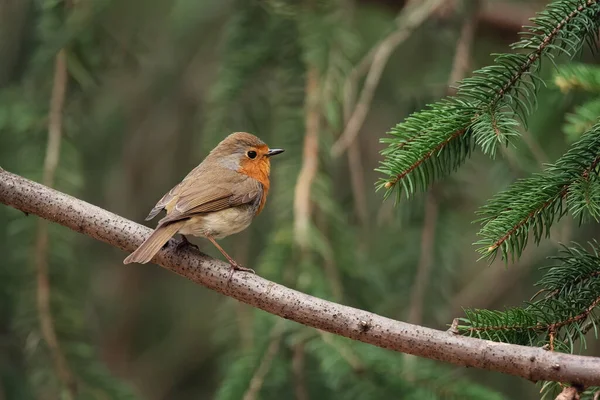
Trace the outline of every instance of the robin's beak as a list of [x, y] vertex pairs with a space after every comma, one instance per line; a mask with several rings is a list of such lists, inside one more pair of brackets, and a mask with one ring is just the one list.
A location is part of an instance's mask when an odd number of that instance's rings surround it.
[[267, 156], [271, 157], [272, 156], [282, 153], [286, 150], [283, 149], [269, 149]]

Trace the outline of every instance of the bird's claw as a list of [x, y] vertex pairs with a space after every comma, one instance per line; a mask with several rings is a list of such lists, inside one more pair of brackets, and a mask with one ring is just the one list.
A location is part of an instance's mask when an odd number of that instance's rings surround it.
[[237, 263], [238, 262], [232, 261], [234, 262], [230, 262], [230, 263], [232, 270], [237, 271], [250, 272], [248, 273], [256, 274], [256, 273], [253, 269], [244, 267]]
[[183, 247], [188, 246], [192, 247], [199, 251], [199, 246], [196, 245], [190, 242], [186, 237], [182, 235], [182, 239], [177, 245], [176, 250], [181, 250]]

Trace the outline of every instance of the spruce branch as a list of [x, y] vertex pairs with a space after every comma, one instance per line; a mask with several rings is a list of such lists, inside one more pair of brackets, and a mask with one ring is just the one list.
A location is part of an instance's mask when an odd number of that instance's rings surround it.
[[[398, 197], [404, 192], [407, 197], [413, 194], [417, 186], [424, 190], [432, 181], [458, 168], [470, 154], [476, 143], [482, 146], [484, 152], [493, 155], [498, 144], [506, 142], [516, 132], [509, 129], [512, 124], [504, 123], [505, 131], [494, 129], [478, 130], [476, 124], [483, 118], [494, 120], [495, 116], [505, 114], [517, 116], [523, 123], [535, 107], [535, 96], [541, 80], [536, 74], [543, 56], [552, 60], [556, 55], [565, 54], [572, 57], [580, 50], [585, 42], [592, 43], [596, 37], [600, 22], [595, 16], [600, 10], [597, 0], [559, 0], [552, 3], [532, 20], [536, 25], [527, 28], [522, 40], [512, 45], [515, 50], [528, 50], [528, 53], [500, 54], [495, 59], [495, 64], [474, 72], [473, 76], [462, 81], [455, 96], [430, 105], [428, 109], [413, 114], [390, 131], [391, 136], [381, 140], [389, 145], [382, 152], [384, 159], [377, 170], [388, 177], [380, 180], [378, 189], [385, 188], [387, 197], [398, 182], [403, 182], [397, 190]], [[479, 134], [479, 140], [473, 141], [473, 134]], [[501, 140], [494, 140], [501, 131]]]
[[600, 266], [596, 263], [600, 260], [599, 245], [597, 241], [593, 241], [590, 245], [591, 251], [587, 252], [581, 245], [575, 244], [571, 247], [563, 247], [562, 253], [549, 259], [556, 260], [559, 264], [544, 268], [548, 270], [536, 285], [544, 288], [537, 292], [534, 298], [545, 292], [549, 292], [545, 297], [555, 297], [572, 290], [581, 290], [587, 286], [600, 276]]
[[596, 323], [594, 312], [600, 305], [600, 258], [598, 254], [598, 242], [590, 243], [591, 251], [587, 252], [579, 245], [562, 249], [560, 256], [550, 258], [556, 260], [558, 264], [543, 268], [547, 270], [543, 278], [535, 285], [543, 287], [534, 297], [545, 296], [524, 306], [501, 311], [483, 310], [465, 310], [466, 318], [460, 320], [465, 323], [457, 328], [460, 333], [497, 341], [535, 346], [547, 345], [552, 350], [573, 352], [575, 340], [584, 340], [585, 335]]
[[[533, 231], [535, 244], [539, 244], [543, 237], [549, 236], [551, 226], [569, 211], [582, 221], [586, 212], [593, 216], [599, 215], [600, 211], [598, 191], [589, 192], [588, 188], [592, 185], [597, 186], [600, 158], [600, 124], [597, 124], [576, 143], [554, 165], [549, 165], [543, 173], [536, 174], [531, 177], [517, 181], [506, 190], [495, 195], [478, 213], [482, 217], [478, 220], [483, 226], [478, 234], [484, 238], [475, 243], [482, 246], [478, 250], [484, 259], [493, 260], [500, 250], [504, 259], [519, 257], [527, 244], [530, 231]], [[528, 197], [522, 194], [528, 192]]]
[[[587, 386], [600, 385], [600, 359], [596, 358], [549, 352], [539, 348], [494, 343], [396, 321], [364, 311], [319, 299], [290, 289], [255, 275], [237, 273], [232, 276], [228, 264], [205, 255], [192, 248], [176, 251], [177, 241], [172, 240], [154, 257], [154, 262], [173, 272], [211, 289], [276, 315], [325, 331], [388, 349], [455, 364], [496, 371], [518, 376], [534, 381], [547, 380], [578, 383]], [[80, 200], [0, 169], [0, 202], [20, 210], [52, 221], [126, 251], [134, 251], [150, 233], [150, 229]], [[361, 321], [369, 321], [368, 326], [361, 325]]]

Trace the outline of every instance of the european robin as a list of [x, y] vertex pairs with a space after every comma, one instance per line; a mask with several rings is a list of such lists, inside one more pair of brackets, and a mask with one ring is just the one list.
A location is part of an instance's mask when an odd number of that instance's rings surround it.
[[131, 254], [124, 261], [124, 265], [132, 262], [147, 263], [177, 232], [183, 236], [179, 246], [189, 244], [186, 235], [208, 238], [224, 256], [235, 270], [253, 271], [240, 265], [228, 255], [216, 241], [246, 229], [252, 221], [264, 208], [270, 186], [270, 157], [282, 153], [284, 149], [270, 149], [264, 142], [254, 135], [242, 131], [231, 134], [218, 144], [201, 163], [194, 169], [177, 185], [162, 197], [146, 218], [150, 220], [163, 210], [166, 210], [166, 216], [160, 220], [154, 232]]

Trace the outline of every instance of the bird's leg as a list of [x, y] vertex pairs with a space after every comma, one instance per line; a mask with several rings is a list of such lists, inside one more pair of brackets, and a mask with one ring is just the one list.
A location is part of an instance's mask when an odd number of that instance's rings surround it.
[[239, 264], [231, 257], [227, 254], [221, 246], [217, 243], [215, 239], [210, 236], [206, 236], [220, 252], [226, 257], [230, 264], [233, 269], [236, 270], [248, 272], [255, 274], [255, 271], [252, 269], [244, 267]]
[[199, 247], [196, 245], [190, 242], [189, 241], [185, 235], [181, 234], [182, 239], [177, 245], [176, 250], [179, 250], [185, 246], [190, 246], [196, 248], [199, 252]]

